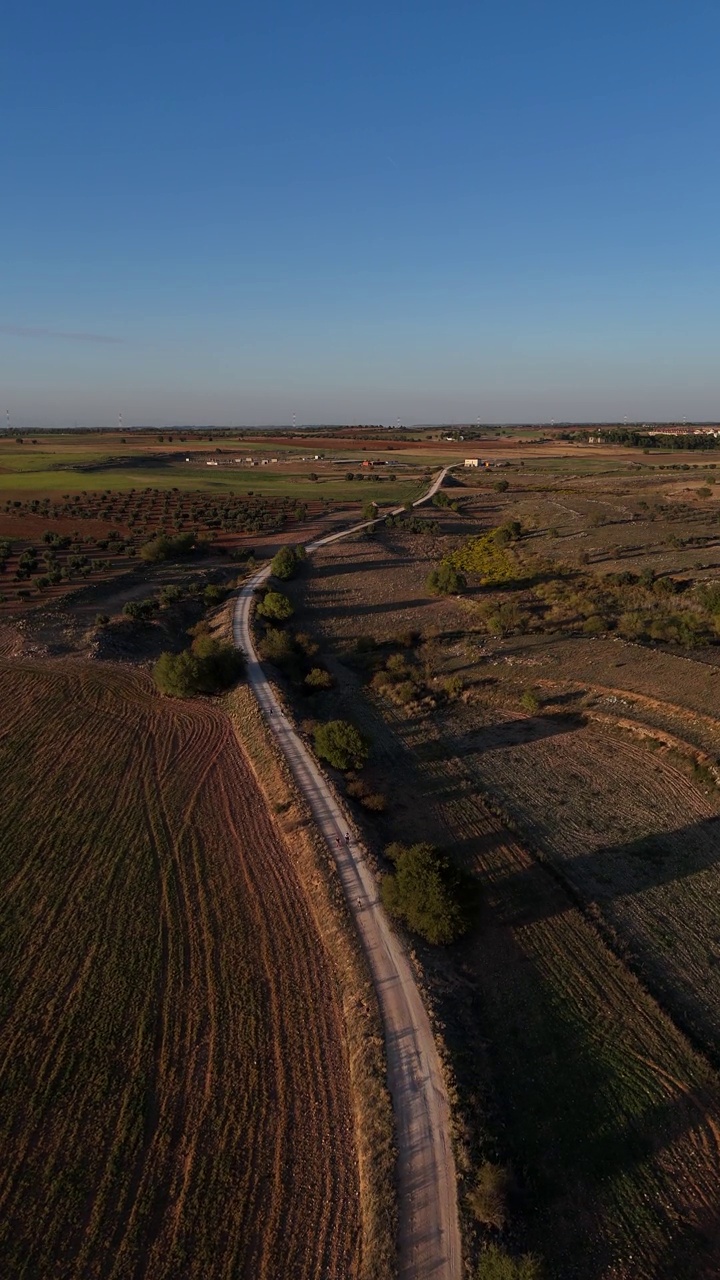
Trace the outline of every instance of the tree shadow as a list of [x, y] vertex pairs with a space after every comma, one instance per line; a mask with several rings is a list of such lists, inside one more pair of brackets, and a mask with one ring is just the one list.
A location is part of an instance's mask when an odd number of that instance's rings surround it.
[[579, 688], [568, 692], [543, 695], [543, 702], [546, 707], [551, 708], [560, 707], [573, 704], [579, 699], [586, 695], [588, 691], [584, 688]]
[[345, 564], [336, 561], [326, 564], [317, 565], [313, 563], [311, 567], [310, 575], [314, 581], [325, 578], [342, 577], [347, 575], [380, 571], [387, 569], [399, 569], [415, 563], [410, 557], [378, 560], [369, 556], [367, 560], [357, 561]]
[[528, 716], [505, 722], [486, 725], [451, 743], [433, 742], [428, 744], [429, 749], [424, 754], [422, 746], [418, 746], [418, 755], [427, 759], [460, 758], [528, 743], [573, 732], [583, 728], [586, 722], [581, 714], [559, 713], [555, 715], [544, 715]]
[[[530, 1234], [560, 1268], [559, 1274], [601, 1280], [620, 1259], [611, 1242], [619, 1190], [658, 1188], [642, 1213], [656, 1218], [649, 1237], [664, 1240], [668, 1259], [682, 1256], [681, 1238], [692, 1242], [697, 1262], [719, 1261], [720, 1191], [709, 1204], [692, 1186], [691, 1174], [676, 1185], [669, 1170], [683, 1141], [707, 1152], [704, 1182], [711, 1185], [718, 1159], [711, 1123], [720, 1109], [716, 1092], [691, 1092], [644, 1068], [625, 1026], [626, 1009], [601, 994], [575, 1002], [561, 984], [549, 980], [535, 955], [524, 947], [504, 888], [499, 902], [488, 906], [482, 938], [457, 946], [470, 957], [464, 971], [472, 970], [482, 1034], [497, 1092], [509, 1152], [521, 1182], [523, 1206]], [[655, 1274], [669, 1278], [677, 1273], [663, 1267]], [[713, 1275], [711, 1270], [676, 1274]], [[587, 1236], [581, 1219], [587, 1217]]]
[[[369, 604], [362, 604], [358, 602], [347, 605], [339, 605], [317, 606], [313, 601], [313, 614], [315, 618], [365, 617], [387, 613], [396, 613], [411, 609], [427, 608], [431, 606], [432, 602], [427, 596], [415, 599], [407, 600], [393, 600]], [[336, 596], [338, 592], [327, 593]]]
[[[720, 861], [720, 815], [670, 831], [655, 831], [636, 839], [619, 844], [604, 846], [572, 858], [554, 858], [542, 865], [566, 886], [569, 893], [582, 898], [583, 903], [594, 901], [601, 905], [680, 881], [716, 867]], [[512, 897], [526, 903], [525, 921], [538, 921], [558, 913], [559, 907], [535, 896], [533, 868], [508, 875], [507, 885]], [[532, 836], [531, 825], [527, 833]]]

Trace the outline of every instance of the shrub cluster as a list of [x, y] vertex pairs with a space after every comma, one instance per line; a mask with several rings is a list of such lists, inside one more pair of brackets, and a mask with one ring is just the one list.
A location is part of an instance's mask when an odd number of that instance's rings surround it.
[[533, 1254], [525, 1254], [515, 1257], [503, 1246], [492, 1241], [484, 1247], [475, 1274], [476, 1280], [543, 1280], [545, 1273], [540, 1260]]
[[211, 694], [220, 692], [232, 686], [242, 675], [244, 668], [244, 659], [242, 653], [231, 645], [201, 633], [194, 640], [191, 647], [178, 654], [164, 652], [153, 667], [153, 676], [159, 691], [168, 696], [185, 697], [200, 693]]
[[456, 513], [459, 509], [459, 505], [457, 500], [451, 500], [443, 490], [439, 490], [433, 497], [433, 505], [442, 509], [450, 509]]
[[466, 573], [478, 576], [483, 587], [506, 584], [516, 579], [518, 575], [518, 563], [516, 557], [507, 547], [521, 536], [521, 527], [517, 521], [509, 521], [485, 534], [469, 537], [456, 551], [451, 553], [447, 560], [453, 567]]
[[[319, 646], [309, 635], [299, 632], [292, 634], [278, 626], [267, 624], [258, 644], [258, 651], [262, 659], [272, 663], [294, 684], [302, 689], [307, 695], [324, 691], [333, 687], [334, 681], [329, 672], [318, 663], [317, 657]], [[261, 612], [260, 605], [257, 613]]]
[[[376, 670], [371, 680], [372, 689], [398, 706], [431, 709], [436, 706], [439, 698], [452, 701], [461, 695], [464, 685], [462, 677], [456, 673], [439, 680], [435, 678], [430, 646], [424, 646], [421, 662], [412, 652], [393, 652], [385, 660], [384, 665]], [[396, 643], [403, 638], [396, 637]], [[374, 663], [381, 655], [376, 655]], [[407, 650], [410, 646], [401, 646]]]
[[458, 595], [466, 588], [467, 582], [465, 577], [447, 558], [430, 571], [426, 578], [425, 587], [429, 594], [436, 595]]
[[387, 796], [382, 791], [373, 791], [372, 787], [361, 777], [351, 776], [346, 783], [346, 794], [359, 802], [361, 806], [370, 812], [379, 813], [385, 812], [388, 806]]
[[305, 677], [304, 682], [307, 687], [313, 691], [320, 690], [327, 690], [333, 687], [334, 683], [333, 677], [326, 669], [315, 666], [308, 673]]
[[182, 557], [194, 553], [201, 553], [207, 550], [207, 544], [196, 539], [194, 533], [186, 532], [172, 537], [162, 534], [141, 546], [139, 552], [141, 559], [149, 563], [157, 563]]
[[575, 572], [566, 567], [556, 567], [554, 572], [535, 586], [533, 594], [542, 607], [542, 614], [536, 620], [541, 629], [580, 631], [594, 636], [612, 629], [631, 640], [674, 643], [693, 648], [715, 639], [720, 629], [720, 618], [715, 609], [716, 590], [714, 584], [693, 593], [682, 589], [687, 584], [681, 584], [668, 577], [656, 577], [649, 568], [639, 575], [629, 572], [600, 576]]
[[401, 515], [391, 516], [386, 517], [385, 524], [387, 528], [396, 528], [404, 532], [419, 534], [432, 533], [436, 526], [433, 521], [417, 516], [407, 518]]

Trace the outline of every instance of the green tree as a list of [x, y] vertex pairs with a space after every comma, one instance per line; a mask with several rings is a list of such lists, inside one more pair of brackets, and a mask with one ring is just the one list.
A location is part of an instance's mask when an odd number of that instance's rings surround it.
[[220, 603], [225, 599], [227, 592], [225, 588], [219, 585], [211, 583], [206, 585], [203, 590], [203, 600], [206, 606], [210, 608]]
[[[502, 525], [497, 527], [493, 532], [493, 536], [498, 545], [503, 546], [521, 537], [522, 533], [522, 528], [521, 523], [517, 520], [508, 520]], [[549, 536], [557, 536], [557, 530], [553, 531], [549, 530]]]
[[153, 667], [153, 677], [158, 688], [165, 695], [177, 697], [187, 697], [196, 692], [199, 675], [199, 661], [188, 649], [178, 654], [163, 652]]
[[438, 595], [460, 594], [466, 587], [466, 580], [463, 574], [452, 566], [448, 561], [443, 561], [427, 575], [425, 586], [429, 594]]
[[461, 902], [462, 885], [459, 876], [447, 859], [426, 842], [407, 847], [392, 845], [387, 852], [395, 861], [395, 873], [382, 877], [381, 892], [383, 903], [390, 914], [405, 921], [408, 927], [431, 943], [437, 945], [449, 944], [466, 932], [469, 922]]
[[290, 600], [285, 594], [275, 591], [268, 591], [257, 607], [258, 615], [271, 621], [283, 622], [288, 620], [294, 612], [294, 608]]
[[201, 634], [193, 642], [190, 651], [199, 664], [197, 687], [198, 692], [215, 693], [231, 687], [242, 675], [244, 668], [244, 658], [242, 653], [232, 645], [207, 635]]
[[373, 501], [368, 501], [363, 506], [362, 514], [364, 520], [373, 520], [377, 515], [377, 503]]
[[342, 770], [362, 768], [369, 754], [369, 745], [357, 728], [349, 722], [340, 719], [317, 725], [314, 731], [314, 743], [317, 754], [332, 766]]
[[136, 620], [146, 620], [153, 616], [158, 610], [159, 604], [152, 596], [141, 600], [132, 600], [127, 602], [123, 607], [123, 615]]
[[290, 546], [281, 547], [272, 559], [270, 569], [273, 576], [283, 581], [291, 579], [297, 571], [299, 558], [295, 550]]
[[182, 591], [180, 587], [175, 584], [167, 584], [160, 589], [160, 603], [164, 606], [169, 606], [181, 599], [182, 595]]

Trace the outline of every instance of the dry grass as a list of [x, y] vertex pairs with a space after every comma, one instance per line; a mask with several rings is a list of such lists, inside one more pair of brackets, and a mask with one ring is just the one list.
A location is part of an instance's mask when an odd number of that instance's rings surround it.
[[[374, 739], [374, 769], [392, 771], [393, 803], [379, 821], [379, 840], [429, 838], [453, 850], [484, 884], [484, 911], [476, 935], [441, 964], [436, 994], [452, 1047], [463, 1118], [483, 1099], [479, 1162], [511, 1161], [524, 1195], [514, 1221], [559, 1277], [646, 1280], [716, 1274], [720, 1249], [720, 1219], [715, 1188], [720, 1171], [720, 1083], [706, 1060], [697, 1053], [633, 972], [602, 908], [596, 882], [589, 911], [585, 883], [572, 876], [571, 846], [578, 841], [573, 802], [563, 802], [571, 782], [575, 799], [590, 794], [589, 814], [599, 840], [612, 814], [632, 825], [639, 807], [669, 829], [713, 817], [714, 809], [696, 782], [668, 758], [645, 796], [635, 785], [640, 763], [656, 757], [627, 735], [618, 740], [596, 722], [572, 731], [566, 723], [527, 742], [513, 740], [532, 719], [518, 710], [523, 689], [538, 688], [544, 700], [550, 676], [566, 675], [573, 650], [568, 641], [557, 642], [563, 656], [552, 657], [552, 642], [534, 637], [469, 641], [459, 602], [423, 600], [420, 584], [431, 543], [390, 532], [318, 553], [308, 578], [297, 589], [297, 626], [319, 637], [338, 683], [322, 706], [343, 709]], [[409, 628], [423, 628], [426, 643], [415, 648], [421, 667], [430, 653], [436, 679], [459, 673], [466, 687], [459, 702], [406, 710], [374, 697], [331, 655], [351, 653], [359, 636], [370, 633], [380, 641]], [[673, 938], [690, 937], [699, 900], [690, 875], [680, 884], [668, 877], [666, 916], [677, 897]], [[635, 944], [640, 945], [643, 898], [633, 882], [625, 896], [618, 878], [606, 887], [616, 926], [624, 910]], [[567, 847], [551, 867], [520, 834], [523, 824], [505, 822], [525, 804], [529, 829], [563, 839]], [[592, 655], [596, 673], [626, 650], [610, 641], [579, 642], [577, 652]], [[629, 715], [624, 699], [597, 711]], [[578, 868], [603, 870], [591, 858], [578, 858]], [[669, 956], [655, 946], [657, 966]], [[594, 743], [605, 756], [582, 751]], [[505, 803], [488, 806], [486, 793]], [[509, 688], [516, 700], [508, 712]], [[467, 1060], [475, 1053], [478, 1072]]]

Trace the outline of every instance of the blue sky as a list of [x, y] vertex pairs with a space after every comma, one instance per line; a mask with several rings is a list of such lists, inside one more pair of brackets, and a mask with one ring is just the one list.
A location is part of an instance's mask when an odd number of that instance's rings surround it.
[[7, 0], [0, 46], [0, 401], [17, 425], [132, 422], [204, 422], [437, 421], [720, 417], [720, 264], [718, 252], [720, 81], [720, 6], [700, 1], [631, 0], [581, 4], [557, 0], [368, 0], [346, 3], [126, 3], [122, 6]]

